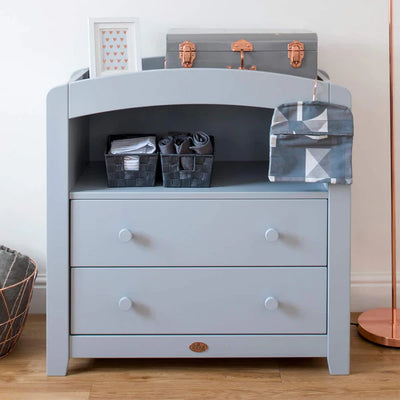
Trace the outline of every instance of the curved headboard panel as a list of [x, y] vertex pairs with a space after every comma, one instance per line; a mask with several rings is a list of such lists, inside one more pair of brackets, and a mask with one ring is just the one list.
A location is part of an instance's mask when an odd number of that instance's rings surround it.
[[[278, 105], [287, 102], [311, 100], [314, 86], [314, 80], [287, 75], [266, 72], [217, 69], [170, 69], [166, 70], [153, 70], [89, 79], [83, 79], [69, 83], [69, 118], [77, 117], [111, 111], [135, 108], [170, 105], [201, 104], [232, 105], [265, 108], [274, 108]], [[348, 106], [351, 106], [351, 96], [347, 89], [319, 80], [318, 89], [318, 100], [329, 101]]]

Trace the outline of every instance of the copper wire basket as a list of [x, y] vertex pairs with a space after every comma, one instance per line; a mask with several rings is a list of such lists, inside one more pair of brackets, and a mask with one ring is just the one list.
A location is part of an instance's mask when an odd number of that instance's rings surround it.
[[[23, 256], [23, 262], [27, 264], [24, 273], [25, 277], [20, 281], [12, 284], [8, 286], [2, 287], [7, 280], [0, 282], [0, 359], [7, 356], [15, 347], [22, 332], [28, 313], [33, 290], [33, 286], [37, 275], [37, 265], [31, 258], [17, 254], [16, 256]], [[8, 271], [7, 278], [11, 275]]]

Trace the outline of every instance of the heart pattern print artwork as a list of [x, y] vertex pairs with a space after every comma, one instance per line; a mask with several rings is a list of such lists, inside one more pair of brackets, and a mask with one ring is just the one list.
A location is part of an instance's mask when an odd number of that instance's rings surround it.
[[122, 29], [101, 29], [102, 62], [102, 72], [119, 72], [128, 70], [129, 63], [127, 47], [128, 28]]

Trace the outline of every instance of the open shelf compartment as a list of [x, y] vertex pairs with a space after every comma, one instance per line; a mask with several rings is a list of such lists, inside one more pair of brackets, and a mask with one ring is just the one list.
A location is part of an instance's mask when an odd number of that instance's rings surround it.
[[215, 162], [213, 170], [212, 184], [210, 188], [169, 188], [163, 187], [160, 181], [155, 187], [136, 187], [116, 188], [108, 187], [104, 162], [95, 162], [89, 164], [70, 193], [70, 199], [156, 199], [165, 198], [169, 199], [198, 198], [214, 199], [233, 198], [294, 198], [328, 198], [328, 185], [321, 183], [269, 183], [267, 177], [267, 165], [263, 162]]

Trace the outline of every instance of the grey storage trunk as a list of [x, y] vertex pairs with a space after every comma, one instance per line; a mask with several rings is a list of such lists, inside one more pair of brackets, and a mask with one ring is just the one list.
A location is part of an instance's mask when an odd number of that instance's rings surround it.
[[167, 33], [167, 43], [166, 68], [231, 68], [235, 69], [241, 66], [241, 48], [245, 49], [243, 53], [244, 58], [243, 65], [244, 69], [252, 69], [292, 75], [310, 78], [315, 78], [317, 74], [317, 62], [318, 46], [317, 35], [311, 32], [303, 31], [284, 32], [272, 31], [241, 31], [237, 32], [225, 30], [206, 31], [173, 29]]

